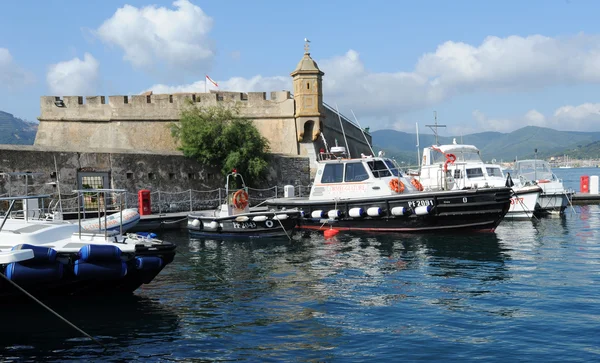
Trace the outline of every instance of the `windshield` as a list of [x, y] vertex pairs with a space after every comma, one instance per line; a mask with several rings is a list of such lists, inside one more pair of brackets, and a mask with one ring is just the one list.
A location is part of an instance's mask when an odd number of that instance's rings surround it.
[[503, 177], [503, 174], [500, 168], [496, 167], [487, 167], [486, 169], [488, 176], [501, 177]]
[[443, 163], [447, 160], [446, 155], [453, 154], [456, 158], [455, 162], [482, 162], [479, 152], [476, 152], [470, 149], [466, 149], [460, 150], [451, 151], [445, 154], [440, 152], [433, 152], [433, 163], [439, 163], [437, 164]]
[[551, 180], [556, 179], [549, 165], [546, 161], [538, 160], [531, 160], [529, 161], [519, 161], [515, 167], [517, 174], [524, 177], [529, 180], [537, 180], [544, 179]]
[[385, 163], [391, 171], [394, 176], [398, 177], [402, 177], [402, 175], [398, 166], [395, 162], [389, 159], [387, 159], [386, 158]]
[[392, 175], [387, 166], [382, 160], [371, 160], [373, 161], [368, 161], [367, 163], [375, 178], [388, 177]]

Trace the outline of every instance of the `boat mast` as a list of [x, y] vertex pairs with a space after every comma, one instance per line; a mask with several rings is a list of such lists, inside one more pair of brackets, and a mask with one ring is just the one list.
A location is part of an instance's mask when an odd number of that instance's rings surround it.
[[435, 144], [439, 146], [437, 129], [441, 127], [446, 127], [446, 125], [439, 125], [437, 122], [437, 111], [434, 111], [434, 121], [435, 119], [434, 125], [425, 125], [428, 127], [434, 132], [435, 138]]

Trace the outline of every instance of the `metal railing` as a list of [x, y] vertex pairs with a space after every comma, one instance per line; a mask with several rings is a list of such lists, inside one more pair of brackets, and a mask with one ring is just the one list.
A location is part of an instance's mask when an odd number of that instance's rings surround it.
[[[226, 197], [224, 188], [209, 190], [196, 190], [190, 189], [178, 192], [156, 191], [150, 193], [151, 212], [154, 214], [195, 211], [200, 210], [215, 209], [225, 202]], [[77, 193], [63, 194], [54, 193], [42, 201], [42, 205], [47, 207], [48, 212], [61, 211], [65, 213], [75, 213], [82, 208], [80, 197]], [[248, 187], [250, 206], [256, 206], [262, 203], [267, 199], [284, 197], [284, 189], [281, 185], [263, 189]], [[139, 208], [137, 193], [124, 193], [123, 198], [122, 208]], [[299, 197], [308, 196], [310, 192], [310, 185], [294, 185], [294, 196]], [[106, 198], [106, 207], [102, 206], [103, 209], [116, 211], [121, 208], [116, 198]], [[90, 213], [94, 211], [95, 208], [83, 208], [84, 215], [86, 210]], [[0, 204], [0, 216], [5, 209]], [[83, 205], [89, 202], [84, 200]], [[91, 204], [95, 203], [92, 199]]]

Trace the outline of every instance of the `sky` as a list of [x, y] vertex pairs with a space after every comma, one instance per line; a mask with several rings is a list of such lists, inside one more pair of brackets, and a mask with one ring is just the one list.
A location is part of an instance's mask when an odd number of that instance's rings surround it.
[[424, 125], [433, 124], [435, 112], [439, 123], [448, 126], [439, 135], [453, 136], [488, 131], [511, 132], [528, 125], [571, 131], [600, 131], [600, 1], [588, 0], [407, 1], [403, 0], [339, 1], [213, 1], [190, 0], [160, 1], [141, 0], [117, 1], [22, 0], [3, 2], [0, 15], [0, 110], [34, 122], [40, 113], [39, 96], [96, 95], [132, 95], [151, 90], [155, 93], [186, 92], [205, 92], [205, 74], [217, 82], [219, 90], [238, 92], [292, 90], [291, 73], [304, 54], [304, 38], [310, 39], [310, 53], [323, 72], [324, 101], [350, 117], [354, 111], [362, 127], [414, 132], [417, 124], [421, 133], [431, 132]]

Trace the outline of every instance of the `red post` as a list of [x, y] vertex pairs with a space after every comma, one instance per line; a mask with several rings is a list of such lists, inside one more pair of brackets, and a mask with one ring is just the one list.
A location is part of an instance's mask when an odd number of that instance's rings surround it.
[[589, 193], [589, 176], [585, 175], [580, 177], [580, 192], [583, 193]]
[[142, 215], [150, 215], [151, 213], [151, 205], [150, 190], [144, 189], [138, 191], [138, 202], [139, 214]]

